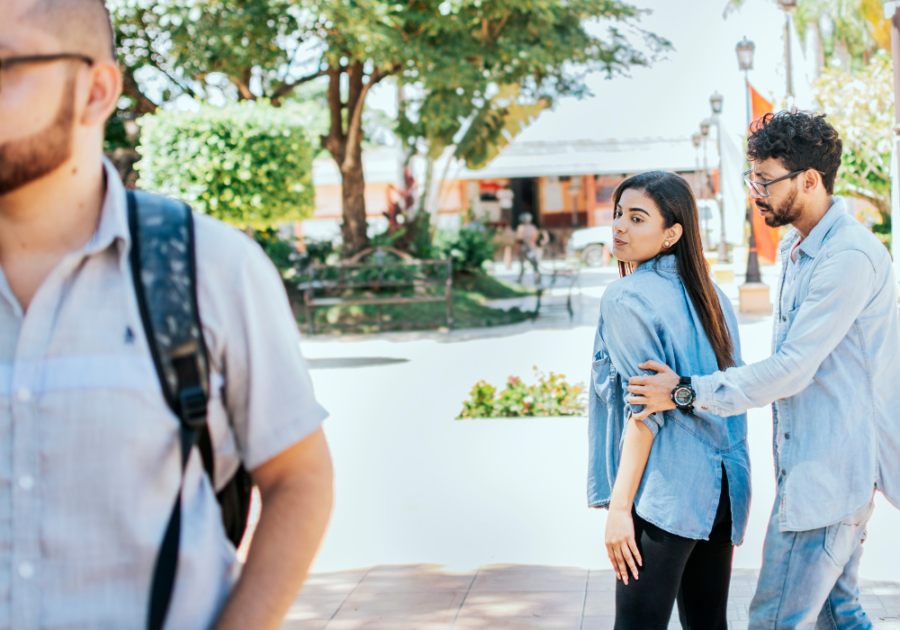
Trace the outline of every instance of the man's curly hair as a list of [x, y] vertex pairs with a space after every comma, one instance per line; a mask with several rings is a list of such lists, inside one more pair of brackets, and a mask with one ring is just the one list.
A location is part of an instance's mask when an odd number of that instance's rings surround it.
[[775, 114], [767, 112], [753, 127], [753, 133], [749, 136], [747, 156], [750, 160], [760, 162], [772, 158], [778, 159], [789, 172], [810, 169], [815, 169], [821, 173], [824, 186], [828, 194], [833, 194], [835, 178], [841, 163], [842, 142], [836, 129], [825, 120], [825, 116], [803, 111], [782, 111]]

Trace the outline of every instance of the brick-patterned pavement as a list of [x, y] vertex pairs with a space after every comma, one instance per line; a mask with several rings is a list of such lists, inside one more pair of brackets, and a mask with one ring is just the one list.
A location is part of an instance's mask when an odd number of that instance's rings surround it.
[[[468, 572], [451, 572], [429, 565], [381, 565], [366, 569], [312, 574], [289, 612], [281, 630], [613, 630], [615, 577], [612, 571], [565, 567], [517, 565], [490, 565]], [[900, 583], [864, 581], [860, 600], [877, 630], [900, 629]], [[747, 612], [756, 582], [757, 570], [735, 569], [732, 577], [728, 613], [730, 630], [747, 629]], [[676, 612], [669, 628], [680, 628]]]

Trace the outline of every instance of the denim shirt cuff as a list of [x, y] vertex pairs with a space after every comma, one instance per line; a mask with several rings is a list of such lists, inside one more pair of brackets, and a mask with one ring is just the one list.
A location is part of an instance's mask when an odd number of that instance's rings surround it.
[[716, 413], [712, 395], [714, 386], [712, 374], [707, 376], [692, 376], [691, 385], [695, 393], [694, 407], [705, 412]]
[[646, 418], [642, 420], [645, 425], [651, 432], [655, 439], [664, 422], [663, 414], [659, 412], [655, 412]]

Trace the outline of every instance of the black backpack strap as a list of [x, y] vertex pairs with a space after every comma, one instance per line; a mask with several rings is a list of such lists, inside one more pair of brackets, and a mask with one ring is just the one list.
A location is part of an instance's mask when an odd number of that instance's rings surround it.
[[192, 448], [202, 440], [206, 445], [201, 450], [205, 465], [212, 479], [212, 450], [207, 427], [207, 404], [209, 392], [208, 361], [198, 312], [192, 212], [186, 204], [140, 191], [128, 191], [128, 214], [131, 237], [130, 263], [141, 317], [153, 359], [167, 404], [180, 420], [180, 443], [182, 478], [156, 563], [152, 583], [148, 619], [148, 630], [162, 630], [173, 591], [177, 566], [181, 523], [181, 499], [184, 473]]

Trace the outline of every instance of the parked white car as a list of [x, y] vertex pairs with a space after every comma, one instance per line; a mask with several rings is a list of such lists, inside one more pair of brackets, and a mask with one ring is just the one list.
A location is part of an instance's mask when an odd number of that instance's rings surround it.
[[597, 226], [574, 231], [571, 235], [567, 244], [567, 254], [578, 254], [584, 263], [591, 267], [600, 267], [603, 263], [603, 248], [606, 247], [611, 252], [613, 235], [611, 226]]

